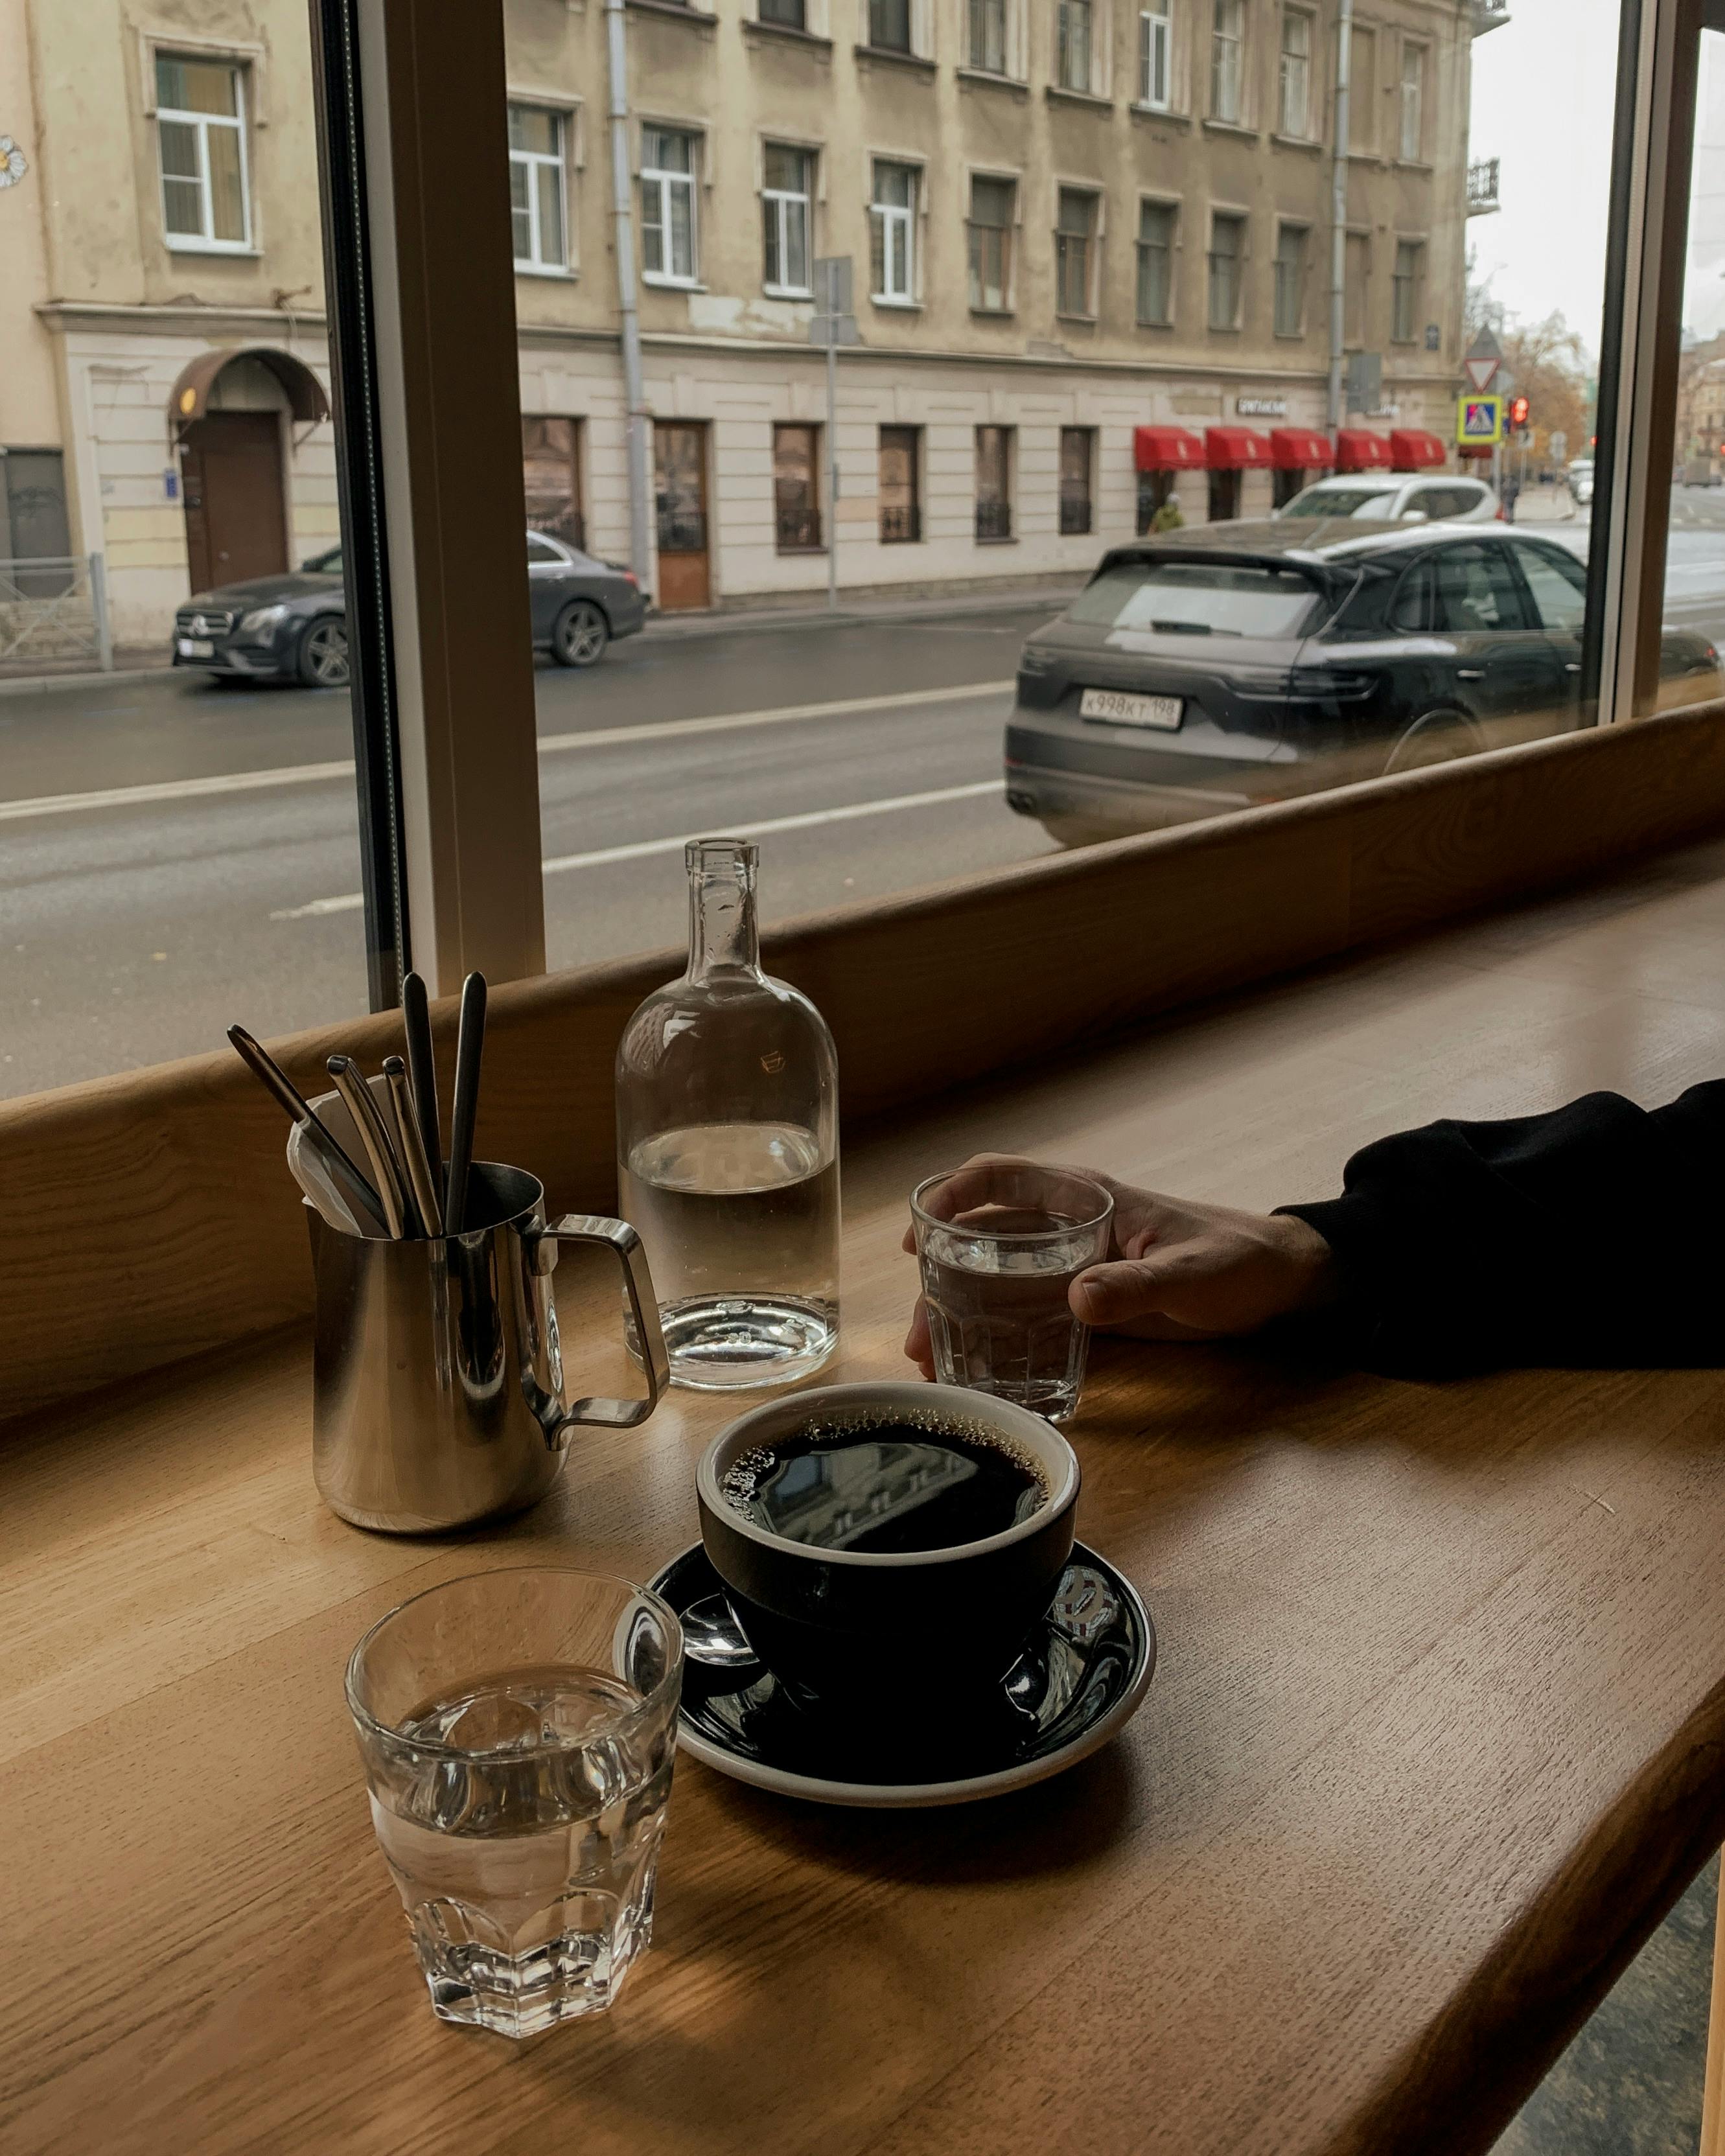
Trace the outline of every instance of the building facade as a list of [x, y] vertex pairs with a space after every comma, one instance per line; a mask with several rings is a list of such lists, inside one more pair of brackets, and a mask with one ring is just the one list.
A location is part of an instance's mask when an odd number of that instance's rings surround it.
[[[647, 403], [654, 431], [654, 590], [665, 606], [761, 605], [824, 586], [831, 544], [845, 590], [960, 592], [1076, 574], [1172, 499], [1186, 522], [1263, 512], [1324, 459], [1337, 57], [1334, 0], [629, 0], [629, 146]], [[0, 0], [0, 121], [30, 167], [0, 198], [0, 444], [62, 459], [67, 552], [104, 554], [118, 640], [157, 637], [187, 590], [318, 552], [337, 535], [308, 51], [298, 0]], [[605, 556], [627, 555], [629, 524], [603, 14], [596, 0], [505, 0], [525, 470], [531, 516]], [[1347, 196], [1346, 347], [1382, 361], [1375, 403], [1347, 418], [1363, 440], [1425, 434], [1425, 456], [1448, 450], [1460, 379], [1471, 41], [1481, 18], [1461, 0], [1382, 0], [1354, 15]], [[829, 497], [824, 355], [810, 343], [815, 261], [849, 257], [858, 340], [838, 362], [836, 501]]]

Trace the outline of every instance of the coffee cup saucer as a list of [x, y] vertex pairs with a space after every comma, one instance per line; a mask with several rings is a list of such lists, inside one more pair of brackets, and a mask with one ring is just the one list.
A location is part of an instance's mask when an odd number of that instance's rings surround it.
[[[823, 1804], [865, 1808], [931, 1807], [968, 1803], [1022, 1788], [1062, 1772], [1103, 1746], [1135, 1712], [1148, 1690], [1158, 1656], [1155, 1628], [1137, 1591], [1117, 1570], [1081, 1543], [1076, 1543], [1051, 1602], [1014, 1666], [975, 1710], [954, 1714], [939, 1697], [907, 1702], [890, 1694], [846, 1711], [806, 1709], [760, 1661], [685, 1661], [678, 1734], [682, 1749], [717, 1771], [754, 1786]], [[665, 1567], [649, 1584], [681, 1618], [722, 1597], [722, 1584], [699, 1541]], [[938, 1681], [938, 1650], [931, 1642], [931, 1687]]]

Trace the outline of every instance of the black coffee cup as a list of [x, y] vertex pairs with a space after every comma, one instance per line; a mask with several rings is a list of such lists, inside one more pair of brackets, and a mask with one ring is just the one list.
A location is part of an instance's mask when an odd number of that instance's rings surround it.
[[[892, 1693], [923, 1701], [932, 1710], [968, 1706], [1005, 1676], [1050, 1601], [1070, 1554], [1081, 1471], [1072, 1448], [1047, 1420], [1019, 1406], [965, 1388], [885, 1381], [803, 1390], [753, 1410], [727, 1426], [706, 1450], [696, 1474], [702, 1542], [751, 1646], [799, 1699], [834, 1707]], [[993, 1437], [1037, 1469], [1044, 1496], [1025, 1518], [981, 1540], [892, 1553], [820, 1547], [774, 1533], [741, 1511], [725, 1496], [724, 1478], [746, 1455], [814, 1427], [824, 1430], [875, 1419], [911, 1419], [932, 1430]]]

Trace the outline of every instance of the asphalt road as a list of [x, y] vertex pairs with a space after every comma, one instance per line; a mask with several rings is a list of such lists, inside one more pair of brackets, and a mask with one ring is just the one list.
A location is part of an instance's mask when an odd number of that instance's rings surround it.
[[[352, 753], [346, 697], [290, 689], [228, 687], [165, 674], [0, 696], [0, 985], [7, 1021], [0, 1043], [0, 1094], [20, 1094], [213, 1048], [234, 1019], [266, 1036], [364, 1010], [367, 1004], [353, 780], [344, 768]], [[762, 839], [762, 914], [767, 920], [917, 886], [1050, 850], [1040, 828], [1008, 813], [999, 794], [1001, 727], [1019, 643], [1051, 609], [1041, 602], [1021, 610], [634, 639], [582, 675], [546, 667], [536, 676], [548, 958], [557, 967], [680, 942], [686, 914], [680, 841], [696, 831], [742, 828]]]

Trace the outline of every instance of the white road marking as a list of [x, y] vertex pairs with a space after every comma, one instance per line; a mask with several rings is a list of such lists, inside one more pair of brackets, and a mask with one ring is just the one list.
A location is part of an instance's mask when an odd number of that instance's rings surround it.
[[[721, 819], [723, 829], [747, 837], [759, 837], [1000, 793], [1004, 789], [1003, 779], [993, 779], [960, 786], [770, 819]], [[547, 858], [542, 863], [545, 875], [680, 852], [693, 839], [708, 835], [721, 826], [714, 824], [700, 831], [583, 853]], [[292, 920], [360, 910], [363, 901], [360, 893], [316, 900], [299, 907], [271, 911], [271, 920]]]
[[[543, 737], [536, 745], [543, 756], [711, 732], [946, 703], [1007, 693], [1015, 685], [1009, 680], [659, 722]], [[352, 778], [353, 762], [346, 760], [0, 802], [0, 821], [181, 800]]]

